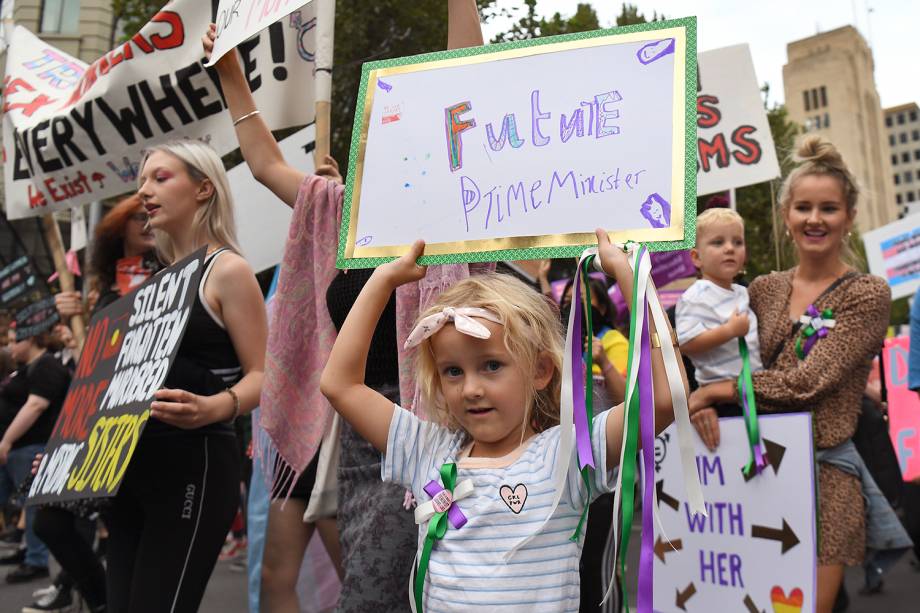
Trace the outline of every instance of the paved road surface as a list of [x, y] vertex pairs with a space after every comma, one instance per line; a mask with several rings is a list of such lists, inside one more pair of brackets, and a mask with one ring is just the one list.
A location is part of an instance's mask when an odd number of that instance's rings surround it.
[[[852, 600], [848, 613], [917, 613], [920, 599], [920, 573], [909, 564], [909, 556], [905, 556], [887, 576], [883, 594], [868, 596], [859, 596], [858, 591], [862, 584], [861, 570], [852, 568], [848, 571], [846, 580]], [[232, 570], [229, 564], [220, 562], [212, 577], [201, 609], [202, 613], [247, 613], [246, 581], [245, 573]], [[48, 582], [36, 582], [26, 585], [13, 585], [0, 584], [0, 613], [18, 613], [23, 605], [28, 603], [32, 590], [45, 586]]]

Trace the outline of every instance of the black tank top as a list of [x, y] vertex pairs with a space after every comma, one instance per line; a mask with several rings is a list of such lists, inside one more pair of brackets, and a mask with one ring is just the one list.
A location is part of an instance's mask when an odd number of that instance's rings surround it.
[[[386, 386], [397, 386], [399, 381], [396, 327], [396, 302], [394, 293], [390, 298], [375, 329], [369, 349], [365, 372], [365, 384], [376, 389]], [[329, 315], [337, 331], [341, 329], [345, 319], [363, 287], [369, 279], [373, 269], [356, 269], [346, 272], [341, 270], [327, 287], [326, 302]]]
[[[204, 296], [205, 285], [217, 258], [230, 249], [220, 248], [205, 259], [204, 268], [196, 295], [190, 311], [186, 330], [178, 350], [176, 360], [163, 386], [172, 389], [181, 389], [203, 396], [216, 394], [238, 382], [242, 376], [242, 369], [230, 337], [219, 317], [209, 307]], [[191, 432], [200, 433], [234, 433], [232, 422], [220, 422], [189, 431], [165, 423], [155, 419], [150, 419], [144, 431], [144, 436], [151, 435], [179, 434]]]

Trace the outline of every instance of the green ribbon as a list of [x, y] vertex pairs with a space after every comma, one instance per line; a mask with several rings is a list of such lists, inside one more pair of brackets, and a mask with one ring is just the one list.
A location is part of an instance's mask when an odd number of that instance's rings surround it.
[[[594, 256], [589, 256], [583, 261], [581, 270], [577, 271], [576, 282], [582, 285], [582, 305], [585, 315], [585, 323], [584, 338], [590, 340], [593, 344], [593, 326], [591, 306], [591, 289], [588, 281], [592, 265], [594, 260]], [[584, 352], [585, 360], [585, 408], [589, 429], [593, 424], [593, 345], [589, 344]], [[589, 505], [585, 504], [578, 523], [570, 539], [573, 543], [578, 541], [587, 518]], [[585, 466], [580, 470], [587, 493], [587, 499], [590, 500], [591, 494], [591, 467]]]
[[[795, 353], [799, 359], [804, 360], [811, 347], [817, 339], [813, 339], [809, 343], [809, 339], [819, 332], [810, 323], [803, 328], [799, 336], [796, 340], [795, 349]], [[833, 311], [829, 308], [825, 308], [820, 314], [820, 318], [824, 320], [829, 320], [833, 318]], [[805, 314], [813, 317], [817, 314], [811, 304]], [[823, 335], [819, 333], [819, 337], [824, 337], [827, 333], [827, 328], [822, 328], [824, 331]]]
[[[636, 376], [631, 395], [627, 390], [627, 396], [630, 400], [627, 420], [624, 426], [624, 439], [625, 451], [623, 455], [621, 492], [622, 500], [622, 528], [620, 536], [621, 543], [618, 552], [618, 561], [621, 573], [621, 590], [627, 613], [629, 609], [626, 580], [627, 574], [626, 570], [627, 554], [633, 520], [639, 431], [640, 397], [638, 387], [638, 378]], [[633, 273], [633, 292], [630, 311], [629, 346], [633, 347], [640, 343], [642, 331], [638, 326], [637, 318], [642, 298], [637, 290], [639, 286], [639, 262], [637, 258]], [[631, 378], [632, 371], [639, 365], [633, 363], [633, 351], [628, 353], [627, 372], [627, 383]]]
[[[417, 613], [422, 613], [423, 590], [431, 553], [435, 541], [443, 538], [448, 528], [447, 510], [434, 514], [430, 519], [422, 551], [416, 571], [414, 593]], [[456, 463], [444, 463], [440, 469], [441, 480], [445, 490], [449, 491], [453, 494], [457, 476]]]
[[749, 351], [745, 338], [739, 336], [738, 341], [740, 354], [742, 362], [742, 370], [737, 382], [739, 397], [743, 406], [743, 413], [748, 439], [750, 455], [749, 460], [742, 470], [745, 475], [750, 478], [757, 472], [758, 467], [762, 467], [764, 462], [755, 397], [752, 379]]

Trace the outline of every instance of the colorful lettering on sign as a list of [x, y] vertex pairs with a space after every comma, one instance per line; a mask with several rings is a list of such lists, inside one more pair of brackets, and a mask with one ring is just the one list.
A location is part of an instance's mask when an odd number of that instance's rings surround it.
[[77, 492], [82, 492], [88, 489], [94, 492], [104, 491], [112, 494], [120, 482], [139, 439], [141, 430], [149, 416], [149, 409], [138, 415], [125, 414], [115, 417], [101, 417], [95, 424], [89, 436], [87, 452], [81, 465], [71, 473], [67, 483], [67, 488]]
[[[722, 131], [708, 138], [698, 138], [698, 153], [697, 170], [706, 173], [715, 168], [727, 168], [733, 158], [739, 164], [748, 166], [757, 164], [762, 159], [763, 150], [760, 143], [754, 136], [756, 128], [749, 125], [740, 125], [732, 131], [728, 139]], [[697, 122], [698, 128], [710, 129], [716, 127], [722, 119], [722, 114], [718, 107], [720, 98], [712, 95], [698, 95], [697, 100]], [[729, 144], [735, 146], [734, 150], [730, 149]]]
[[501, 131], [497, 139], [494, 135], [494, 131], [491, 122], [486, 124], [486, 133], [489, 146], [492, 150], [497, 152], [504, 148], [506, 141], [509, 142], [512, 148], [520, 148], [525, 142], [518, 136], [516, 118], [514, 114], [506, 114], [502, 120]]
[[44, 49], [42, 57], [23, 63], [23, 67], [32, 71], [39, 71], [36, 75], [39, 79], [47, 81], [48, 85], [57, 89], [68, 90], [76, 86], [85, 71], [83, 67], [52, 49]]
[[475, 119], [465, 120], [460, 119], [460, 115], [467, 113], [472, 109], [470, 102], [466, 101], [451, 106], [445, 109], [445, 125], [448, 149], [449, 162], [451, 173], [462, 167], [462, 144], [461, 133], [476, 126]]

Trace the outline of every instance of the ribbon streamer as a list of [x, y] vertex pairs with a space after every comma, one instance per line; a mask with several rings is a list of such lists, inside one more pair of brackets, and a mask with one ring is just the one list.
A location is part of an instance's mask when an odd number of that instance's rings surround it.
[[[581, 314], [579, 308], [570, 308], [563, 355], [560, 407], [560, 437], [558, 459], [554, 468], [553, 481], [554, 496], [545, 519], [531, 534], [517, 542], [503, 557], [507, 561], [521, 548], [542, 531], [558, 507], [565, 490], [575, 437], [575, 429], [573, 425], [575, 421], [575, 393], [573, 385], [575, 379], [574, 370], [581, 367], [581, 348], [575, 343], [581, 343], [580, 328], [576, 337], [575, 333], [576, 319], [581, 327]], [[589, 248], [583, 252], [578, 264], [577, 270], [583, 270], [586, 260], [597, 255], [597, 248]], [[577, 288], [573, 283], [573, 306], [577, 304], [575, 292]], [[590, 439], [587, 447], [590, 454]]]
[[[635, 244], [629, 244], [630, 263], [634, 271], [634, 283], [630, 319], [630, 351], [627, 369], [627, 397], [624, 407], [624, 436], [620, 459], [620, 466], [615, 493], [613, 530], [615, 542], [619, 542], [618, 561], [625, 577], [625, 559], [634, 512], [634, 494], [640, 413], [642, 413], [643, 462], [645, 466], [645, 477], [642, 550], [640, 554], [640, 585], [638, 607], [640, 613], [652, 612], [651, 587], [653, 551], [651, 520], [655, 518], [661, 526], [657, 511], [657, 497], [654, 485], [653, 451], [654, 439], [654, 407], [650, 373], [650, 357], [645, 358], [649, 371], [642, 367], [644, 332], [648, 332], [647, 315], [652, 317], [658, 331], [669, 330], [667, 319], [650, 276], [651, 266], [647, 250]], [[706, 515], [704, 501], [695, 462], [695, 454], [692, 446], [693, 432], [689, 417], [688, 402], [676, 351], [666, 337], [660, 347], [674, 410], [678, 443], [689, 508], [692, 513]], [[649, 393], [642, 393], [639, 383], [640, 370], [646, 372]], [[604, 600], [610, 597], [616, 578], [612, 575]], [[618, 521], [622, 509], [622, 524]], [[625, 578], [622, 587], [625, 598]]]
[[446, 463], [439, 469], [442, 485], [433, 479], [423, 488], [433, 499], [418, 506], [415, 511], [415, 520], [417, 525], [429, 521], [421, 555], [416, 557], [417, 563], [413, 589], [409, 591], [415, 596], [410, 598], [410, 606], [413, 613], [421, 612], [425, 579], [432, 549], [435, 541], [441, 539], [446, 533], [449, 523], [457, 530], [467, 523], [466, 517], [456, 505], [457, 502], [473, 493], [473, 482], [467, 479], [455, 486], [457, 475], [456, 463]]
[[744, 337], [739, 337], [738, 341], [742, 364], [742, 371], [738, 381], [739, 396], [741, 399], [750, 452], [750, 458], [747, 464], [742, 469], [745, 476], [749, 478], [763, 470], [767, 465], [765, 449], [759, 431], [759, 422], [756, 407], [756, 401], [753, 388], [749, 351]]

